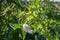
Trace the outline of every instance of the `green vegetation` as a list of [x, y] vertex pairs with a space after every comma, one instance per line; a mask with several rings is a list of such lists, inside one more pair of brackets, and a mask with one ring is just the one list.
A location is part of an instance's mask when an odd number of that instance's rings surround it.
[[[24, 40], [25, 36], [26, 33], [24, 32], [23, 27], [22, 27], [24, 23], [26, 23], [31, 26], [31, 28], [35, 31], [33, 32], [37, 32], [46, 37], [47, 40], [59, 40], [60, 38], [60, 10], [57, 8], [56, 8], [54, 4], [50, 2], [42, 2], [39, 0], [34, 1], [34, 0], [32, 2], [32, 0], [28, 2], [28, 1], [14, 0], [0, 0], [0, 40], [21, 40], [19, 39]], [[13, 30], [11, 27], [10, 29], [9, 23], [10, 23], [14, 26]], [[36, 37], [35, 40], [37, 40]]]

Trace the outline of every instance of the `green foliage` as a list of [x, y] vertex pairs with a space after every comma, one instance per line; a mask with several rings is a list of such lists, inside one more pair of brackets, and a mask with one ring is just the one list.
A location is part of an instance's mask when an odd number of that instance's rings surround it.
[[[60, 10], [57, 8], [56, 8], [54, 4], [50, 2], [41, 2], [40, 0], [32, 1], [32, 0], [28, 2], [28, 1], [14, 0], [1, 0], [0, 3], [0, 7], [1, 5], [0, 10], [0, 40], [7, 40], [8, 38], [6, 36], [6, 32], [7, 32], [9, 28], [7, 27], [9, 27], [8, 24], [11, 23], [12, 23], [13, 27], [14, 25], [14, 30], [11, 30], [9, 31], [10, 35], [9, 33], [10, 37], [10, 40], [21, 40], [19, 39], [24, 40], [26, 34], [23, 29], [22, 27], [24, 23], [26, 23], [31, 26], [31, 28], [35, 31], [33, 32], [37, 32], [46, 37], [47, 40], [59, 40], [60, 38], [60, 20], [59, 22], [60, 18]], [[35, 39], [37, 40], [36, 36]]]

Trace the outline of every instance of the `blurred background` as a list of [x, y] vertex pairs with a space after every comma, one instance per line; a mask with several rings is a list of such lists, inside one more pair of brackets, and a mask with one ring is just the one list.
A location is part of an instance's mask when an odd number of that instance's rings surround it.
[[[60, 0], [0, 0], [0, 40], [24, 40], [26, 36], [25, 37], [26, 33], [25, 31], [24, 33], [23, 27], [22, 27], [24, 23], [26, 23], [31, 26], [31, 28], [35, 31], [33, 32], [37, 32], [42, 35], [46, 37], [46, 40], [60, 40], [60, 20], [59, 22], [60, 18]], [[39, 40], [36, 38], [35, 36], [35, 40]]]

